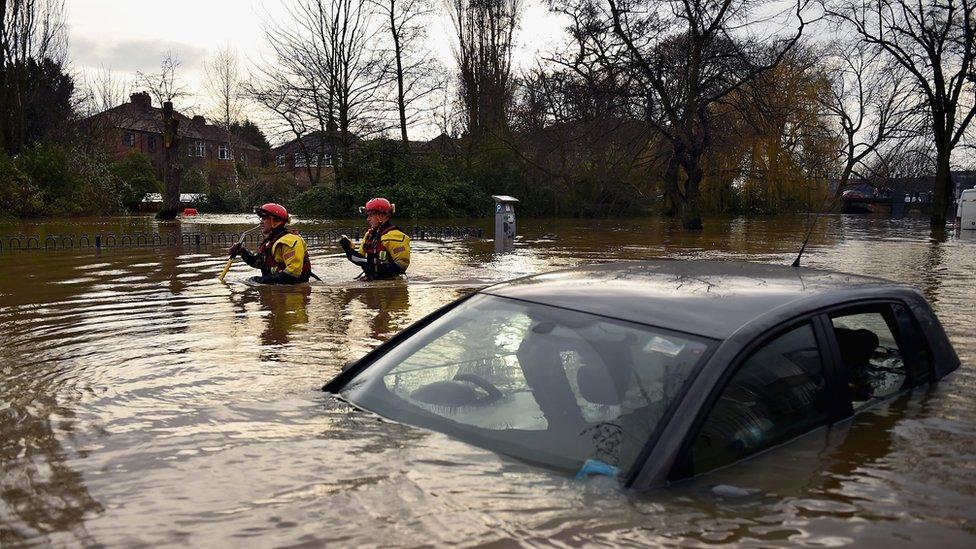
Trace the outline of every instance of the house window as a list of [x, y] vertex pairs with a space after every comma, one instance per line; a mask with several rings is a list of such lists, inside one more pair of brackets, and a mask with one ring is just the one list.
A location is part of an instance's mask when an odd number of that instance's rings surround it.
[[122, 141], [123, 145], [132, 147], [134, 144], [134, 134], [130, 132], [124, 132], [122, 135]]
[[205, 153], [205, 143], [202, 141], [196, 141], [195, 143], [196, 147], [195, 152], [195, 156], [200, 157], [204, 157]]
[[284, 167], [286, 164], [285, 160], [285, 156], [284, 154], [280, 154], [276, 156], [276, 165], [279, 167]]
[[226, 144], [220, 144], [218, 150], [218, 158], [221, 160], [230, 160], [230, 155], [229, 146]]
[[317, 161], [317, 156], [313, 156], [310, 158], [306, 157], [303, 153], [295, 153], [295, 167], [309, 167], [328, 166], [332, 166], [331, 157], [328, 153], [323, 155], [321, 164]]
[[156, 148], [156, 139], [154, 135], [151, 135], [147, 136], [147, 148], [149, 152], [155, 152]]

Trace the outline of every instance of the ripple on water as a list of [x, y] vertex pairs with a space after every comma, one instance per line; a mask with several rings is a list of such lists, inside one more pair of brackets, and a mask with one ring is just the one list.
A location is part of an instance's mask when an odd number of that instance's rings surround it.
[[[0, 274], [0, 428], [6, 445], [0, 483], [0, 517], [28, 542], [62, 545], [223, 545], [236, 536], [253, 545], [433, 545], [476, 544], [662, 546], [918, 545], [970, 546], [975, 540], [971, 511], [976, 500], [976, 397], [973, 273], [976, 268], [976, 240], [928, 241], [926, 221], [889, 222], [846, 216], [824, 216], [812, 236], [804, 265], [880, 276], [918, 286], [933, 303], [965, 366], [930, 392], [886, 405], [853, 425], [653, 494], [627, 494], [606, 478], [582, 483], [435, 434], [381, 420], [324, 397], [316, 390], [341, 367], [444, 304], [480, 286], [522, 275], [620, 258], [739, 259], [788, 264], [794, 259], [805, 220], [736, 219], [713, 222], [716, 231], [688, 235], [658, 220], [525, 222], [526, 236], [513, 253], [495, 254], [491, 240], [417, 242], [407, 283], [372, 285], [351, 281], [357, 270], [327, 246], [313, 246], [314, 267], [323, 280], [304, 291], [275, 292], [242, 283], [256, 271], [236, 261], [225, 286], [215, 280], [227, 259], [223, 249], [114, 249], [97, 253], [25, 254]], [[740, 500], [715, 495], [716, 483], [747, 489], [749, 496]], [[245, 216], [215, 217], [205, 223], [249, 223]]]

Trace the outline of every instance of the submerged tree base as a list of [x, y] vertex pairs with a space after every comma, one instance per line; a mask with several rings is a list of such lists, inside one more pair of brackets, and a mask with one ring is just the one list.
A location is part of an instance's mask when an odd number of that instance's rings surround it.
[[173, 220], [177, 217], [178, 213], [177, 209], [166, 209], [162, 210], [155, 215], [155, 219], [160, 220]]

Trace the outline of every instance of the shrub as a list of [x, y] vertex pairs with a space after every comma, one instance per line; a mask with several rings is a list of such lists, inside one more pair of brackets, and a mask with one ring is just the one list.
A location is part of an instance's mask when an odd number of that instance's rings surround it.
[[43, 213], [44, 206], [40, 191], [19, 168], [16, 162], [4, 152], [0, 150], [0, 218], [8, 217], [10, 218], [35, 216]]
[[491, 198], [472, 182], [459, 176], [457, 168], [450, 159], [435, 154], [404, 151], [398, 142], [379, 140], [362, 145], [353, 155], [346, 171], [345, 182], [338, 188], [334, 185], [321, 185], [298, 195], [290, 202], [290, 206], [296, 213], [306, 216], [349, 217], [357, 214], [356, 208], [374, 196], [384, 196], [396, 204], [397, 216], [407, 218], [438, 218], [484, 216], [491, 211]]
[[131, 211], [137, 210], [139, 204], [147, 193], [156, 192], [161, 192], [161, 183], [156, 177], [156, 171], [148, 157], [140, 153], [132, 152], [113, 164], [111, 171], [124, 207]]

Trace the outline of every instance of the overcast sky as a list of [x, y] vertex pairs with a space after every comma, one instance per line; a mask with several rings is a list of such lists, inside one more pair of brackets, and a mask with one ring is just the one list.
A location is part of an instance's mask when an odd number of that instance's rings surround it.
[[[243, 65], [271, 56], [264, 44], [263, 21], [285, 16], [281, 0], [169, 0], [164, 3], [148, 3], [129, 0], [69, 0], [66, 5], [71, 65], [80, 77], [104, 67], [129, 80], [139, 71], [150, 73], [158, 71], [163, 57], [171, 50], [181, 61], [180, 75], [195, 96], [176, 108], [186, 111], [206, 112], [209, 108], [204, 86], [204, 62], [217, 50], [228, 46], [237, 51]], [[518, 39], [519, 53], [516, 61], [526, 65], [534, 60], [536, 51], [549, 49], [560, 33], [560, 22], [535, 0], [527, 0]], [[454, 64], [450, 40], [453, 32], [444, 18], [434, 22], [428, 30], [435, 55], [448, 67]]]

